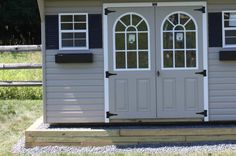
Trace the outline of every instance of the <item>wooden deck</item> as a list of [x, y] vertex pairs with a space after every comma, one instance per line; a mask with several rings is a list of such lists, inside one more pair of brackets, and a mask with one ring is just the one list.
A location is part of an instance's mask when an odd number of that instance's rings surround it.
[[229, 141], [236, 140], [236, 125], [216, 126], [164, 126], [120, 126], [101, 128], [94, 128], [94, 126], [91, 128], [38, 128], [42, 123], [42, 118], [40, 118], [31, 126], [26, 130], [25, 135], [25, 146], [29, 148], [37, 146], [52, 146], [56, 145], [75, 146], [94, 146], [117, 145], [133, 144], [152, 143], [157, 143], [182, 142], [210, 141]]

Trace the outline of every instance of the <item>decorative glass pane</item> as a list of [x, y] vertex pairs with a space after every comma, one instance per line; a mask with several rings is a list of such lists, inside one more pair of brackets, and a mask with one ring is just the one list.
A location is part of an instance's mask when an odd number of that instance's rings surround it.
[[61, 30], [73, 30], [73, 24], [71, 23], [62, 23], [61, 26]]
[[193, 21], [194, 20], [190, 20], [186, 25], [186, 27], [185, 25], [186, 30], [195, 30], [196, 28], [195, 29], [195, 25]]
[[173, 33], [171, 32], [164, 32], [163, 35], [163, 42], [164, 46], [163, 44], [164, 49], [172, 49], [173, 47]]
[[186, 53], [187, 63], [187, 67], [196, 67], [196, 51], [187, 51]]
[[139, 33], [138, 36], [138, 41], [139, 39], [138, 44], [139, 42], [138, 46], [139, 45], [138, 49], [140, 50], [144, 49], [148, 49], [148, 34], [146, 33]]
[[147, 25], [145, 21], [142, 21], [138, 26], [138, 31], [147, 31], [148, 29], [147, 30]]
[[189, 19], [189, 16], [188, 16], [184, 14], [180, 14], [180, 24], [184, 25]]
[[74, 29], [77, 30], [86, 30], [86, 23], [74, 23]]
[[85, 47], [86, 45], [86, 40], [75, 40], [75, 46], [78, 47]]
[[183, 32], [176, 32], [175, 35], [175, 49], [184, 49], [184, 45], [185, 41], [184, 43], [185, 39], [184, 34]]
[[80, 39], [78, 38], [82, 39], [80, 38], [85, 39], [86, 39], [86, 33], [75, 33], [75, 39]]
[[62, 33], [62, 39], [73, 39], [73, 33]]
[[130, 15], [127, 15], [123, 17], [122, 16], [121, 21], [127, 26], [131, 25], [130, 24]]
[[139, 68], [148, 68], [148, 52], [139, 52]]
[[62, 40], [62, 46], [65, 47], [73, 47], [73, 40]]
[[116, 50], [125, 50], [125, 34], [123, 33], [118, 33], [120, 34], [116, 34], [116, 39], [115, 37], [116, 45]]
[[125, 63], [126, 65], [125, 60], [125, 53], [123, 52], [116, 52], [116, 68], [119, 69], [125, 68]]
[[74, 21], [77, 22], [86, 22], [86, 15], [75, 15], [74, 17]]
[[173, 30], [173, 26], [167, 19], [166, 22], [164, 24], [163, 30]]
[[169, 19], [174, 25], [177, 25], [179, 23], [178, 18], [178, 14], [174, 14], [170, 16]]
[[176, 51], [175, 54], [175, 67], [185, 67], [185, 62], [184, 51]]
[[71, 15], [61, 15], [61, 22], [73, 22], [73, 16]]
[[175, 30], [184, 30], [184, 27], [182, 26], [176, 26]]
[[137, 53], [135, 52], [128, 52], [127, 55], [127, 67], [130, 68], [137, 68]]
[[133, 27], [130, 27], [126, 30], [129, 31], [135, 31], [137, 30]]
[[173, 67], [173, 51], [165, 51], [164, 54], [164, 66], [165, 68], [169, 68]]
[[126, 28], [119, 20], [116, 26], [116, 32], [121, 31], [125, 31]]
[[196, 48], [196, 33], [194, 32], [186, 32], [186, 48]]
[[130, 50], [136, 50], [137, 46], [136, 37], [136, 33], [128, 33], [127, 36], [127, 49]]
[[142, 19], [142, 18], [136, 15], [132, 15], [132, 25], [136, 26]]

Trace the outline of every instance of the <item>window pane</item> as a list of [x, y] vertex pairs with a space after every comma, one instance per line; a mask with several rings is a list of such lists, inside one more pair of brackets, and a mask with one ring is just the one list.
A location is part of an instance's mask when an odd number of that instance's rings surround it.
[[226, 44], [231, 45], [236, 45], [236, 37], [232, 37], [230, 38], [226, 38], [225, 40]]
[[133, 27], [130, 27], [126, 30], [129, 31], [135, 31], [137, 30]]
[[179, 23], [178, 18], [178, 14], [174, 14], [170, 16], [169, 19], [174, 25], [177, 25]]
[[72, 22], [73, 20], [73, 16], [71, 15], [61, 15], [61, 22]]
[[145, 21], [142, 21], [138, 26], [138, 31], [147, 31], [148, 29], [147, 30], [147, 25]]
[[75, 39], [86, 39], [86, 33], [75, 33]]
[[136, 44], [137, 46], [136, 39], [136, 33], [127, 33], [127, 49], [130, 50], [136, 50], [137, 49]]
[[180, 14], [180, 24], [184, 25], [189, 19], [189, 16], [188, 16], [184, 14]]
[[184, 55], [184, 51], [176, 51], [175, 54], [175, 67], [185, 67], [185, 60]]
[[62, 40], [62, 47], [73, 47], [73, 40]]
[[196, 33], [194, 32], [187, 32], [186, 35], [186, 47], [189, 48], [196, 48]]
[[224, 15], [225, 23], [225, 27], [236, 27], [236, 12], [232, 12], [230, 13], [225, 13]]
[[77, 30], [86, 30], [86, 23], [74, 23], [74, 29]]
[[119, 69], [125, 68], [125, 53], [123, 52], [116, 52], [116, 68]]
[[62, 33], [62, 39], [73, 39], [73, 33]]
[[167, 20], [164, 24], [163, 30], [173, 30], [173, 25]]
[[195, 30], [196, 28], [195, 29], [195, 25], [193, 21], [194, 20], [190, 20], [186, 25], [186, 27], [185, 25], [186, 30]]
[[175, 30], [184, 30], [184, 27], [180, 26], [176, 26]]
[[61, 30], [73, 30], [73, 24], [71, 23], [62, 23], [61, 26]]
[[142, 19], [142, 18], [136, 15], [132, 15], [132, 25], [136, 26]]
[[139, 41], [138, 42], [139, 48], [138, 46], [139, 50], [142, 49], [148, 49], [148, 34], [146, 33], [139, 33], [138, 36]]
[[148, 52], [139, 52], [139, 68], [148, 68]]
[[127, 55], [127, 62], [128, 64], [127, 63], [128, 68], [137, 68], [137, 53], [135, 52], [128, 52]]
[[74, 17], [74, 21], [77, 22], [86, 22], [86, 15], [75, 15]]
[[165, 51], [164, 54], [164, 66], [165, 68], [169, 68], [173, 67], [173, 51]]
[[116, 25], [116, 32], [119, 31], [125, 31], [126, 27], [119, 21]]
[[187, 67], [196, 67], [196, 51], [187, 51], [186, 53], [187, 63]]
[[127, 26], [131, 25], [130, 24], [130, 15], [127, 15], [123, 17], [122, 16], [121, 21]]
[[75, 40], [75, 46], [78, 47], [86, 47], [86, 40]]
[[115, 37], [116, 41], [116, 50], [125, 50], [125, 34], [121, 33], [122, 34], [116, 34], [116, 39]]
[[163, 42], [164, 46], [163, 44], [164, 49], [172, 49], [173, 47], [173, 33], [171, 32], [164, 32], [163, 35]]
[[175, 35], [175, 49], [184, 49], [184, 40], [185, 42], [184, 33], [182, 32], [176, 32]]

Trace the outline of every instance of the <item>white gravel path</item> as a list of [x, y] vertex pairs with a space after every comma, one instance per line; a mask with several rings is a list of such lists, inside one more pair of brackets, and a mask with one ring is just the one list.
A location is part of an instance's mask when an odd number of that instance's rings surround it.
[[126, 146], [122, 146], [116, 147], [116, 146], [94, 147], [78, 147], [54, 146], [40, 147], [30, 148], [28, 149], [24, 148], [24, 138], [21, 138], [16, 145], [13, 146], [12, 151], [14, 153], [22, 154], [26, 154], [36, 156], [44, 153], [51, 154], [65, 153], [72, 154], [79, 154], [83, 153], [94, 154], [100, 154], [105, 155], [103, 154], [125, 153], [133, 152], [136, 153], [140, 153], [150, 155], [199, 155], [197, 154], [211, 156], [211, 153], [213, 153], [225, 151], [229, 151], [234, 152], [235, 156], [236, 154], [236, 142], [217, 142], [187, 143], [165, 144], [146, 145]]

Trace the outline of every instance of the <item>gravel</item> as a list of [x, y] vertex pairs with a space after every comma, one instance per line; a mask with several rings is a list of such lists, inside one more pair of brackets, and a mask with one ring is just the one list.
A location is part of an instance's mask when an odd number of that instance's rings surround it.
[[225, 142], [204, 142], [186, 143], [156, 144], [146, 144], [136, 145], [116, 146], [94, 147], [81, 147], [53, 146], [41, 147], [27, 148], [29, 149], [24, 148], [24, 137], [22, 137], [18, 142], [18, 143], [13, 146], [12, 151], [13, 153], [31, 155], [36, 156], [44, 153], [45, 154], [57, 154], [61, 153], [76, 154], [80, 153], [93, 154], [103, 154], [126, 153], [128, 152], [145, 154], [152, 155], [164, 155], [168, 154], [175, 155], [181, 155], [198, 154], [202, 155], [203, 154], [212, 155], [209, 153], [214, 153], [218, 152], [227, 151], [235, 152], [234, 154], [236, 154], [236, 142], [235, 141]]

